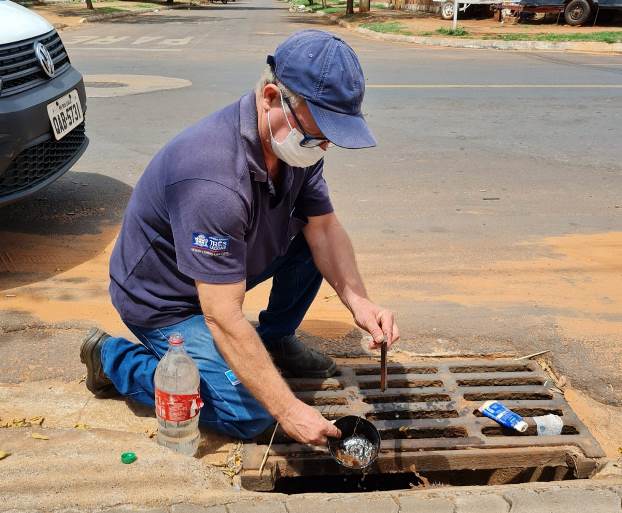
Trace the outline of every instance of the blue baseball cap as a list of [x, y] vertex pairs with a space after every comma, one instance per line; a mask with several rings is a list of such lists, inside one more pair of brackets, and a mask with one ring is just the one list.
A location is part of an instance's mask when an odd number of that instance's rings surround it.
[[338, 37], [327, 32], [312, 29], [296, 32], [277, 47], [274, 55], [269, 55], [267, 61], [278, 80], [295, 93], [304, 98], [316, 123], [326, 138], [336, 145], [344, 148], [355, 149], [376, 146], [376, 140], [364, 119], [361, 109], [365, 87], [363, 72], [354, 50]]

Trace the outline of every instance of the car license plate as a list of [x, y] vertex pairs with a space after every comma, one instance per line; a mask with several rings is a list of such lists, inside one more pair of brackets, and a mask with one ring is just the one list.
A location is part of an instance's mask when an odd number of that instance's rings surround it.
[[77, 90], [72, 90], [66, 95], [48, 104], [47, 107], [49, 117], [56, 140], [60, 140], [62, 138], [78, 125], [83, 122], [84, 119], [79, 97]]

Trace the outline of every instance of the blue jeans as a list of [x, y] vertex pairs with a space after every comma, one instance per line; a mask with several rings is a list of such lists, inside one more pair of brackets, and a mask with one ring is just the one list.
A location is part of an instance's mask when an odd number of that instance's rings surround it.
[[[121, 394], [146, 405], [154, 406], [154, 374], [158, 363], [168, 349], [168, 336], [175, 332], [182, 333], [186, 350], [196, 363], [200, 374], [200, 394], [205, 403], [200, 414], [200, 423], [207, 427], [228, 435], [244, 439], [252, 438], [267, 429], [274, 421], [270, 414], [232, 374], [229, 366], [220, 353], [202, 315], [196, 315], [179, 323], [167, 327], [151, 329], [131, 325], [127, 326], [142, 344], [135, 344], [123, 338], [109, 338], [103, 344], [101, 356], [104, 372]], [[273, 283], [267, 308], [260, 313], [257, 331], [266, 346], [273, 342], [295, 333], [321, 285], [322, 277], [314, 263], [308, 245], [301, 233], [292, 242], [286, 254], [278, 258], [257, 278], [247, 282], [247, 290], [272, 277]]]

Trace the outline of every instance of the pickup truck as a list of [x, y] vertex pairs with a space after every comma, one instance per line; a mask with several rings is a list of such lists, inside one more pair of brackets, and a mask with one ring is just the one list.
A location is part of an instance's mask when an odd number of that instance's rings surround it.
[[509, 6], [504, 3], [503, 7], [518, 8], [518, 12], [558, 12], [563, 13], [565, 23], [572, 26], [584, 25], [591, 17], [601, 11], [608, 10], [622, 10], [622, 0], [518, 0]]

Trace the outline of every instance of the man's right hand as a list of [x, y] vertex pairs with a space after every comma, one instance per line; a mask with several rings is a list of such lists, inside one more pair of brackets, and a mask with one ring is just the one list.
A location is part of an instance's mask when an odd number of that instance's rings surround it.
[[285, 432], [292, 438], [301, 443], [319, 446], [323, 446], [327, 445], [327, 437], [340, 438], [341, 434], [340, 430], [327, 420], [314, 408], [298, 400], [283, 414], [278, 416], [277, 419]]

